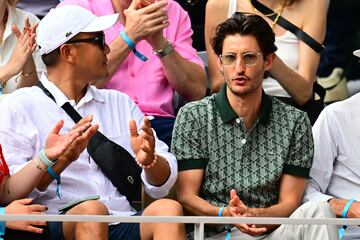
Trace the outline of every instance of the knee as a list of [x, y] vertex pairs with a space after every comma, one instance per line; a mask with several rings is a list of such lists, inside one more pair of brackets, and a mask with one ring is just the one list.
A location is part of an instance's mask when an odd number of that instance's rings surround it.
[[309, 201], [307, 202], [300, 207], [303, 208], [304, 214], [305, 212], [306, 217], [313, 218], [331, 218], [336, 217], [331, 207], [327, 202], [321, 201]]
[[94, 200], [90, 200], [81, 203], [77, 205], [68, 212], [68, 214], [73, 214], [73, 215], [77, 214], [82, 215], [107, 215], [109, 214], [107, 208], [102, 202]]
[[181, 204], [174, 200], [166, 199], [159, 199], [148, 206], [144, 211], [143, 215], [156, 216], [156, 215], [171, 216], [182, 216], [183, 214], [183, 209], [181, 205]]

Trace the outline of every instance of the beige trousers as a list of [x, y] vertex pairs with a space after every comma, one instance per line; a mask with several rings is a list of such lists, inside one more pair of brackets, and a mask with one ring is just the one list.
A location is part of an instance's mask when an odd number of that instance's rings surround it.
[[[338, 234], [338, 227], [335, 225], [287, 225], [283, 224], [278, 228], [271, 233], [263, 235], [256, 237], [251, 236], [240, 231], [235, 227], [232, 229], [231, 240], [260, 240], [264, 239], [269, 240], [335, 240], [339, 239]], [[321, 202], [309, 201], [298, 208], [289, 218], [327, 218], [336, 217], [332, 210], [330, 206], [327, 202]], [[226, 232], [218, 234], [206, 239], [209, 240], [225, 240]]]

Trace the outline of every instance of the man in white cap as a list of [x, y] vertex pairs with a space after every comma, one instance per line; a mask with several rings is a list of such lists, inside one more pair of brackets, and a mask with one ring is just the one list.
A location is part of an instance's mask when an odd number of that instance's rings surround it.
[[[118, 14], [97, 17], [87, 10], [77, 6], [64, 6], [50, 11], [39, 24], [37, 31], [37, 40], [48, 74], [42, 76], [41, 81], [44, 88], [35, 87], [19, 90], [5, 100], [0, 108], [0, 136], [11, 171], [16, 171], [38, 152], [43, 144], [48, 131], [59, 118], [64, 119], [64, 130], [66, 131], [80, 125], [86, 125], [96, 131], [97, 125], [90, 126], [91, 121], [98, 123], [99, 130], [110, 139], [128, 151], [143, 169], [141, 173], [141, 179], [148, 194], [155, 198], [166, 196], [177, 178], [177, 164], [174, 156], [168, 152], [167, 145], [158, 140], [151, 128], [150, 123], [132, 100], [126, 95], [116, 91], [98, 89], [88, 84], [108, 78], [107, 55], [110, 50], [104, 39], [103, 31], [117, 22]], [[66, 212], [66, 214], [129, 215], [182, 215], [182, 207], [175, 201], [163, 199], [156, 201], [141, 212], [135, 212], [127, 199], [104, 174], [85, 149], [92, 134], [84, 134], [83, 141], [73, 144], [71, 148], [57, 160], [56, 164], [52, 166], [52, 171], [48, 169], [37, 188], [30, 194], [37, 202], [47, 205], [49, 213], [55, 214], [60, 206], [71, 201], [91, 195], [99, 195], [99, 201], [89, 201], [75, 206]], [[106, 223], [48, 223], [53, 239], [123, 239], [185, 239], [183, 224], [173, 223], [121, 223], [108, 226]], [[63, 104], [71, 106], [85, 118], [75, 125], [73, 121], [62, 108]]]
[[192, 46], [192, 34], [191, 23], [188, 14], [175, 0], [96, 0], [64, 0], [59, 5], [75, 4], [88, 9], [98, 16], [115, 13], [119, 13], [119, 21], [105, 32], [106, 40], [111, 50], [108, 59], [109, 78], [96, 82], [96, 86], [120, 91], [128, 94], [145, 114], [154, 116], [152, 124], [160, 139], [170, 146], [175, 118], [175, 111], [173, 103], [175, 91], [189, 101], [199, 100], [205, 96], [206, 88], [206, 78], [202, 61]]
[[[310, 171], [310, 177], [304, 198], [305, 201], [315, 200], [328, 201], [337, 216], [344, 218], [360, 218], [360, 199], [360, 164], [359, 160], [360, 152], [360, 130], [359, 126], [360, 118], [360, 93], [359, 93], [346, 100], [329, 105], [322, 112], [313, 127], [314, 144], [315, 148], [313, 164]], [[343, 239], [360, 239], [360, 226], [344, 226], [339, 229], [339, 236]], [[354, 55], [360, 57], [360, 50], [355, 50]]]

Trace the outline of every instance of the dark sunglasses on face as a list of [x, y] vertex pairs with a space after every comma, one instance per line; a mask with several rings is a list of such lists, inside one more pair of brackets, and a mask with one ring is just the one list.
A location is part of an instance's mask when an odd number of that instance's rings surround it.
[[81, 43], [81, 42], [90, 43], [96, 43], [103, 51], [105, 48], [105, 43], [106, 45], [104, 34], [100, 34], [100, 35], [94, 37], [82, 39], [76, 39], [67, 41], [66, 44]]

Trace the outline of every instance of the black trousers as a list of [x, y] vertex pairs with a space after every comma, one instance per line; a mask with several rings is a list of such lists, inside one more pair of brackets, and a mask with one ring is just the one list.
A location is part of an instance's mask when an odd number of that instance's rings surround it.
[[5, 235], [4, 239], [7, 240], [52, 240], [52, 238], [48, 228], [46, 226], [44, 229], [44, 232], [41, 234], [32, 233], [23, 231], [18, 231], [6, 228]]

